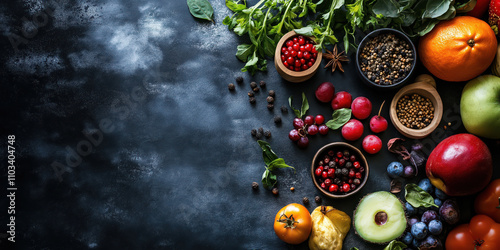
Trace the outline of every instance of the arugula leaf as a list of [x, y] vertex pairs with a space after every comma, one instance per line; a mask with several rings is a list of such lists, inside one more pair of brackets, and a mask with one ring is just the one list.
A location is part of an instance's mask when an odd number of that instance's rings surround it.
[[406, 201], [416, 208], [417, 208], [422, 206], [427, 208], [432, 206], [437, 207], [438, 207], [434, 202], [434, 200], [432, 196], [417, 185], [413, 183], [412, 183], [405, 185], [405, 197]]
[[341, 109], [335, 110], [332, 115], [332, 119], [328, 121], [327, 121], [325, 125], [329, 128], [333, 130], [337, 130], [350, 120], [352, 111], [350, 110], [352, 109], [343, 108]]
[[215, 23], [213, 19], [214, 12], [212, 7], [210, 3], [206, 0], [187, 0], [187, 4], [190, 12], [194, 17], [201, 19], [208, 20], [214, 23]]
[[385, 250], [402, 250], [406, 248], [408, 246], [401, 242], [396, 240], [392, 240], [384, 249]]

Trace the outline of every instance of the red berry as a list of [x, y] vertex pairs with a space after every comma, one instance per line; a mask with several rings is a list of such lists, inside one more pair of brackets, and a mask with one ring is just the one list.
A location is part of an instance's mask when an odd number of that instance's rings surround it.
[[316, 121], [314, 122], [318, 125], [319, 125], [323, 124], [324, 120], [325, 120], [323, 115], [317, 115], [314, 120]]
[[354, 119], [351, 119], [342, 127], [341, 132], [343, 138], [350, 141], [354, 141], [358, 139], [362, 136], [364, 128], [362, 123], [358, 120]]
[[291, 47], [293, 45], [293, 41], [292, 40], [288, 40], [286, 43], [287, 48], [288, 47]]
[[304, 46], [306, 51], [309, 52], [311, 51], [313, 46], [311, 44], [307, 44]]
[[305, 43], [305, 41], [303, 37], [299, 37], [298, 40], [299, 45], [304, 45]]
[[333, 168], [329, 168], [331, 169], [328, 169], [327, 173], [329, 178], [335, 178], [335, 170]]
[[308, 65], [304, 64], [301, 66], [302, 71], [303, 70], [306, 70], [310, 67]]
[[313, 135], [317, 134], [319, 130], [318, 129], [317, 125], [313, 125], [315, 124], [311, 125], [307, 128], [307, 133], [311, 135]]
[[295, 67], [294, 70], [296, 71], [300, 71], [300, 67]]
[[330, 158], [326, 157], [325, 156], [324, 163], [327, 164], [330, 162]]
[[329, 179], [325, 179], [324, 184], [325, 182], [326, 187], [329, 187], [332, 183], [331, 179], [327, 178]]
[[356, 173], [355, 172], [354, 170], [350, 170], [349, 172], [349, 176], [348, 174], [349, 178], [354, 178]]
[[293, 50], [291, 51], [290, 52], [290, 56], [292, 57], [296, 57], [297, 55], [297, 51]]
[[294, 62], [294, 61], [293, 57], [288, 57], [287, 60], [288, 64], [292, 65]]
[[303, 52], [302, 51], [298, 51], [297, 53], [297, 57], [299, 58], [303, 58]]
[[363, 139], [362, 146], [365, 151], [370, 154], [374, 154], [379, 152], [381, 150], [382, 146], [382, 142], [380, 138], [378, 136], [374, 135], [368, 135]]
[[320, 125], [318, 129], [320, 134], [322, 135], [326, 135], [328, 133], [329, 129], [325, 124], [321, 124], [323, 125]]
[[288, 51], [287, 51], [282, 54], [286, 57], [284, 58], [288, 58], [290, 56], [290, 52]]
[[341, 157], [338, 161], [338, 162], [340, 166], [344, 166], [345, 164], [345, 160], [342, 158]]
[[296, 59], [294, 63], [295, 67], [300, 67], [301, 65], [301, 64], [300, 60]]
[[353, 164], [354, 168], [359, 169], [361, 166], [359, 162], [357, 161], [356, 160]]
[[311, 58], [311, 54], [309, 52], [305, 51], [303, 54], [304, 58], [308, 60]]
[[287, 47], [282, 47], [281, 52], [284, 53], [287, 51]]
[[289, 65], [289, 69], [293, 71], [295, 68], [294, 69], [293, 65]]
[[335, 93], [331, 103], [332, 108], [335, 110], [342, 108], [350, 108], [351, 106], [352, 97], [349, 93], [344, 91], [340, 91], [340, 92]]
[[317, 51], [315, 47], [316, 46], [313, 46], [311, 52], [315, 54], [316, 52], [317, 54]]
[[321, 177], [326, 179], [328, 176], [327, 171], [323, 171]]
[[344, 183], [343, 187], [342, 185], [344, 192], [349, 192], [350, 190], [350, 185], [346, 183], [345, 185]]
[[338, 185], [334, 184], [332, 184], [331, 186], [330, 184], [329, 191], [332, 192], [337, 192], [338, 190]]
[[289, 52], [294, 50], [293, 47], [294, 46], [288, 46], [287, 49]]
[[303, 128], [305, 124], [304, 122], [305, 121], [299, 118], [294, 118], [293, 123], [294, 128], [297, 129]]
[[356, 172], [358, 173], [355, 173], [355, 178], [357, 179], [361, 179], [362, 178], [362, 174], [360, 172]]
[[298, 43], [294, 43], [292, 47], [294, 49], [292, 50], [299, 51], [299, 44]]
[[294, 129], [290, 131], [289, 134], [289, 139], [293, 141], [296, 141], [300, 139], [300, 136], [298, 130]]
[[339, 150], [336, 154], [337, 159], [338, 158], [342, 158], [343, 157], [343, 153], [340, 151]]
[[288, 68], [289, 66], [288, 62], [286, 61], [283, 62], [284, 66]]
[[324, 182], [320, 184], [321, 188], [326, 189], [327, 189], [325, 183]]
[[302, 58], [303, 59], [300, 59], [301, 64], [305, 64], [306, 62], [306, 60]]
[[304, 52], [305, 51], [305, 47], [304, 46], [300, 46], [299, 49], [300, 51]]
[[[351, 155], [350, 157], [350, 161], [353, 162], [357, 161], [356, 160], [356, 156], [355, 155]], [[358, 164], [359, 164], [359, 163], [358, 162]]]
[[320, 169], [322, 173], [323, 169], [323, 166], [320, 166], [316, 169]]
[[294, 37], [293, 39], [293, 43], [298, 43], [298, 37]]
[[306, 125], [310, 125], [314, 124], [314, 117], [311, 115], [309, 115], [304, 118], [304, 122]]
[[355, 117], [361, 120], [368, 118], [372, 110], [372, 105], [368, 98], [364, 97], [360, 96], [362, 97], [357, 97], [352, 103], [351, 105], [352, 113]]
[[318, 168], [315, 170], [315, 175], [317, 176], [321, 176], [322, 172], [322, 169]]
[[281, 55], [281, 61], [284, 62], [286, 61], [286, 59], [285, 55]]
[[305, 137], [300, 137], [300, 138], [297, 143], [300, 148], [305, 148], [309, 145], [309, 141], [308, 137], [304, 136]]

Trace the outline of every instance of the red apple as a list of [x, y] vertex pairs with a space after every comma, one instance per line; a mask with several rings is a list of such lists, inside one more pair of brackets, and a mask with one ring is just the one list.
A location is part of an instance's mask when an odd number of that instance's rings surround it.
[[491, 154], [486, 144], [477, 137], [471, 134], [457, 134], [447, 138], [437, 145], [435, 149], [431, 152], [426, 165], [426, 173], [432, 184], [439, 189], [451, 196], [463, 196], [476, 193], [483, 189], [489, 182], [492, 176], [493, 171]]

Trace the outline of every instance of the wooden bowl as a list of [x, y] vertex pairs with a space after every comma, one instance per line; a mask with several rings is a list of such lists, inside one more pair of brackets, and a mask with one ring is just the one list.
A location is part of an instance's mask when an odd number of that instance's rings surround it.
[[[322, 52], [318, 51], [316, 60], [312, 67], [306, 70], [302, 71], [293, 71], [289, 69], [284, 66], [281, 60], [281, 49], [284, 45], [287, 40], [292, 37], [298, 35], [295, 31], [292, 30], [284, 35], [279, 41], [276, 47], [275, 53], [274, 60], [275, 67], [278, 73], [286, 80], [292, 82], [302, 82], [307, 80], [311, 78], [318, 70], [322, 60]], [[311, 37], [308, 38], [312, 40]]]
[[[364, 187], [368, 179], [369, 175], [369, 168], [368, 163], [362, 152], [357, 148], [348, 143], [342, 142], [334, 142], [324, 146], [318, 150], [313, 159], [311, 167], [311, 174], [313, 181], [314, 185], [324, 194], [329, 197], [334, 198], [345, 198], [350, 196], [356, 193]], [[331, 150], [335, 151], [333, 152], [343, 151], [347, 149], [356, 156], [356, 158], [365, 169], [364, 173], [364, 177], [360, 185], [356, 189], [345, 194], [334, 194], [327, 191], [320, 187], [320, 185], [317, 180], [314, 172], [318, 162]]]
[[[415, 83], [406, 86], [399, 90], [393, 98], [390, 107], [390, 118], [392, 123], [399, 132], [405, 136], [409, 138], [415, 139], [419, 139], [423, 138], [427, 136], [435, 130], [439, 124], [442, 118], [443, 112], [443, 106], [441, 98], [439, 94], [436, 89], [436, 84], [434, 80], [431, 76], [425, 74], [417, 77]], [[415, 93], [430, 99], [434, 107], [434, 117], [430, 124], [426, 127], [422, 129], [414, 129], [408, 128], [402, 124], [399, 120], [397, 116], [396, 107], [398, 101], [402, 96]]]

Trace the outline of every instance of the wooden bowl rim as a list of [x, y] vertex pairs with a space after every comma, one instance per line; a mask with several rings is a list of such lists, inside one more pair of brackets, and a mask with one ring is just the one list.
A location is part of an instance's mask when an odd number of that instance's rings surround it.
[[[277, 44], [275, 52], [275, 65], [280, 68], [281, 71], [285, 74], [291, 77], [297, 78], [308, 77], [306, 76], [311, 76], [318, 70], [322, 60], [322, 51], [317, 51], [317, 57], [315, 62], [312, 67], [308, 68], [307, 70], [301, 71], [293, 71], [285, 67], [281, 61], [281, 49], [288, 38], [298, 35], [294, 30], [293, 30], [282, 36], [282, 37]], [[313, 40], [312, 37], [306, 36], [305, 36], [312, 40]]]
[[[438, 126], [441, 121], [443, 112], [443, 107], [442, 100], [440, 96], [435, 87], [428, 83], [422, 82], [417, 82], [406, 86], [399, 90], [395, 95], [392, 100], [390, 108], [390, 117], [391, 121], [398, 131], [407, 137], [414, 139], [420, 139], [425, 137], [432, 133]], [[434, 117], [431, 123], [426, 127], [422, 129], [413, 129], [403, 126], [397, 117], [396, 108], [397, 103], [400, 98], [405, 95], [415, 93], [430, 99], [433, 104], [434, 108]]]
[[[320, 148], [316, 153], [313, 158], [311, 168], [311, 175], [314, 184], [321, 192], [329, 197], [334, 198], [345, 198], [350, 196], [356, 193], [364, 187], [367, 182], [369, 175], [369, 167], [368, 162], [363, 154], [359, 149], [352, 145], [348, 143], [344, 142], [334, 142], [327, 144]], [[346, 194], [340, 195], [332, 194], [321, 188], [316, 179], [314, 174], [315, 168], [315, 163], [320, 155], [321, 154], [325, 153], [324, 151], [334, 147], [346, 147], [354, 152], [361, 157], [362, 164], [364, 164], [365, 168], [365, 177], [359, 187], [358, 187], [353, 191]]]

